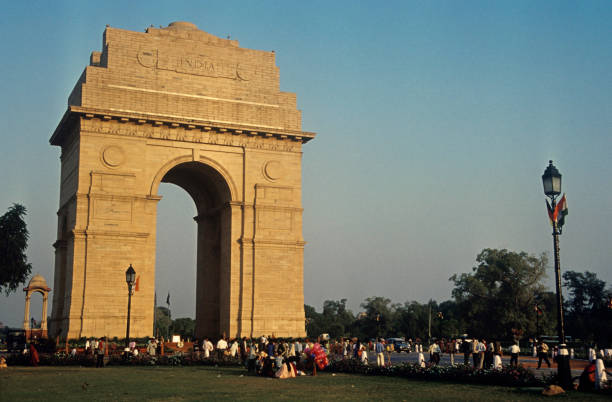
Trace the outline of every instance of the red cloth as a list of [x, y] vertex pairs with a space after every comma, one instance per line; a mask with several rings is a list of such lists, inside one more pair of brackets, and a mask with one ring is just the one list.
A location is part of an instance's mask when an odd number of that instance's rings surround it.
[[33, 343], [30, 343], [29, 347], [31, 364], [35, 367], [38, 365], [39, 361], [39, 356], [37, 351]]

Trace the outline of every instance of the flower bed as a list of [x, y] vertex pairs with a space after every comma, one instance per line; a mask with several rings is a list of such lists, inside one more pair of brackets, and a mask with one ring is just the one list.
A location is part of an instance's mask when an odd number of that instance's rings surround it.
[[537, 379], [533, 372], [521, 366], [517, 367], [504, 366], [501, 370], [483, 369], [475, 369], [468, 365], [441, 366], [429, 365], [423, 368], [415, 363], [405, 363], [394, 365], [390, 367], [381, 367], [363, 364], [355, 359], [345, 359], [331, 362], [325, 370], [329, 372], [381, 376], [388, 376], [438, 381], [449, 381], [467, 383], [512, 386], [543, 386], [549, 382], [546, 378]]
[[[213, 357], [206, 359], [180, 353], [180, 352], [172, 355], [158, 356], [150, 356], [146, 354], [141, 354], [137, 356], [131, 356], [127, 359], [121, 354], [110, 354], [104, 358], [107, 365], [159, 366], [193, 366], [197, 365], [212, 366], [241, 366], [241, 361], [237, 358], [231, 358], [227, 357], [223, 360]], [[95, 366], [96, 362], [96, 356], [89, 354], [78, 354], [74, 356], [61, 352], [55, 353], [39, 353], [39, 365], [46, 366]], [[8, 366], [26, 366], [31, 365], [29, 355], [17, 354], [10, 354], [6, 356]]]

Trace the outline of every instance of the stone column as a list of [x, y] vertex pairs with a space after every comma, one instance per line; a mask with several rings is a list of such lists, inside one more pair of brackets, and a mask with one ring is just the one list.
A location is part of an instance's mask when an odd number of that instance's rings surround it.
[[42, 332], [47, 330], [47, 313], [48, 293], [46, 292], [44, 293], [43, 294], [43, 307], [42, 311], [41, 328]]
[[30, 299], [31, 295], [30, 291], [26, 291], [25, 309], [24, 314], [23, 329], [27, 330], [30, 329], [29, 315], [30, 305]]

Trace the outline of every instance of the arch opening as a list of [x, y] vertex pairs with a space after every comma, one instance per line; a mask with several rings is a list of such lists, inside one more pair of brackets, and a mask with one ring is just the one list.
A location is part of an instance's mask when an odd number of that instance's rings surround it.
[[[162, 183], [174, 184], [187, 192], [194, 203], [196, 212], [194, 219], [196, 226], [195, 290], [196, 294], [195, 301], [195, 336], [199, 338], [206, 336], [215, 337], [222, 335], [221, 330], [224, 326], [221, 317], [224, 317], [227, 296], [223, 291], [222, 282], [229, 280], [229, 265], [230, 245], [229, 236], [231, 220], [231, 215], [228, 209], [231, 198], [231, 192], [228, 184], [224, 177], [214, 168], [201, 162], [183, 162], [169, 169], [161, 179]], [[158, 236], [163, 236], [161, 232], [166, 229], [158, 224]]]
[[29, 329], [40, 329], [43, 321], [44, 293], [40, 290], [34, 290], [30, 292], [29, 318]]

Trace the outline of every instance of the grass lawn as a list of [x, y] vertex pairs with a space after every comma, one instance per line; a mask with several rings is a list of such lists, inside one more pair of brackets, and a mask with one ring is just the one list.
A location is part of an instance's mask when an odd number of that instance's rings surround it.
[[[336, 401], [381, 400], [457, 401], [492, 400], [510, 400], [517, 401], [543, 399], [547, 398], [540, 395], [540, 390], [419, 381], [407, 379], [320, 373], [316, 378], [308, 376], [282, 380], [245, 376], [245, 370], [238, 368], [218, 368], [201, 366], [172, 368], [168, 367], [109, 367], [102, 369], [75, 367], [13, 367], [0, 371], [0, 401], [19, 401], [126, 400], [180, 401], [197, 400], [332, 400]], [[573, 392], [554, 398], [566, 400], [611, 400], [607, 397]]]

